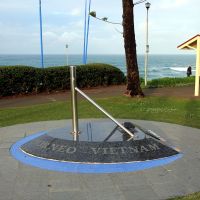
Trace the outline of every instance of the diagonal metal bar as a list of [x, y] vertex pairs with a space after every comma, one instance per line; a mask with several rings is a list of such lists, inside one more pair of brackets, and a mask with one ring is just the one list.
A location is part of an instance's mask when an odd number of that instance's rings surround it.
[[102, 112], [108, 117], [116, 124], [121, 128], [129, 135], [133, 138], [134, 137], [133, 133], [132, 133], [120, 123], [113, 117], [100, 106], [96, 103], [88, 96], [78, 88], [76, 87], [75, 86], [75, 90], [85, 98], [97, 108]]

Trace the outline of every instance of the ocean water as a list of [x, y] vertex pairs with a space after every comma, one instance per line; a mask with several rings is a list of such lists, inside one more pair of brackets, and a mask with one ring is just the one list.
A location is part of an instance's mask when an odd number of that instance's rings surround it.
[[[187, 68], [190, 64], [192, 67], [192, 71], [194, 76], [195, 70], [195, 65], [196, 61], [195, 59], [195, 55], [149, 55], [148, 76], [148, 80], [152, 79], [166, 77], [185, 77]], [[13, 66], [14, 65], [25, 65], [37, 67], [40, 67], [40, 55], [0, 55], [0, 66], [9, 65]], [[66, 65], [67, 63], [70, 65], [75, 65], [82, 64], [82, 55], [44, 55], [44, 63], [45, 67], [58, 66]], [[88, 63], [107, 63], [116, 66], [126, 74], [126, 64], [124, 55], [88, 55]], [[138, 55], [138, 63], [140, 75], [142, 77], [144, 77], [144, 55]]]

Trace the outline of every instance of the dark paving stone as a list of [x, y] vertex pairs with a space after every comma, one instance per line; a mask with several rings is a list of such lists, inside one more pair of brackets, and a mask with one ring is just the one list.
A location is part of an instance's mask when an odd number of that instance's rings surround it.
[[120, 142], [86, 142], [82, 141], [78, 142], [56, 138], [51, 137], [45, 134], [23, 145], [21, 149], [28, 154], [31, 155], [42, 158], [57, 160], [66, 161], [81, 162], [85, 162], [96, 163], [94, 162], [103, 163], [130, 162], [131, 161], [142, 161], [162, 158], [178, 154], [178, 152], [171, 148], [151, 138], [147, 138], [140, 140], [136, 140]]

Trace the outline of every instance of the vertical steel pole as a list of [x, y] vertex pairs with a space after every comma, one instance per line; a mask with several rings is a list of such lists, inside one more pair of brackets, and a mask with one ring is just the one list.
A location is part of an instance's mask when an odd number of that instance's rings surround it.
[[149, 7], [147, 7], [147, 12], [146, 27], [146, 45], [145, 60], [145, 86], [147, 86], [147, 77], [148, 63], [148, 55], [149, 51], [148, 36], [148, 15]]
[[43, 48], [43, 36], [42, 21], [42, 11], [41, 4], [41, 0], [39, 0], [39, 10], [40, 24], [40, 39], [41, 53], [41, 67], [44, 68], [44, 63]]
[[74, 66], [70, 66], [70, 74], [71, 90], [71, 94], [72, 110], [72, 132], [74, 140], [75, 141], [77, 141], [79, 136], [78, 120], [78, 116], [77, 101], [77, 91], [75, 90], [76, 84], [76, 67]]

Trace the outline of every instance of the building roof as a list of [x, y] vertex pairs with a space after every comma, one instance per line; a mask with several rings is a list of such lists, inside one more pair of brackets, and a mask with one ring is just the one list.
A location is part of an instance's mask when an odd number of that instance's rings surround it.
[[193, 50], [197, 48], [197, 41], [199, 37], [200, 39], [200, 34], [197, 34], [197, 35], [191, 38], [177, 47], [179, 49], [189, 50]]

